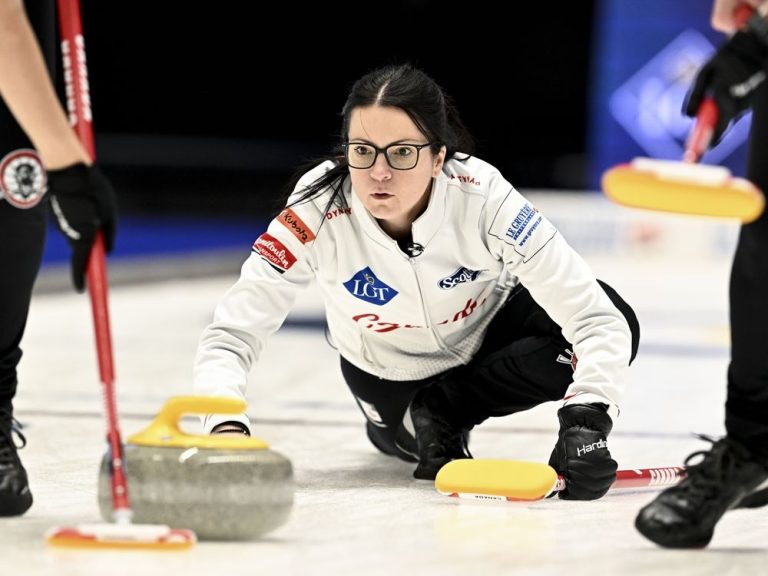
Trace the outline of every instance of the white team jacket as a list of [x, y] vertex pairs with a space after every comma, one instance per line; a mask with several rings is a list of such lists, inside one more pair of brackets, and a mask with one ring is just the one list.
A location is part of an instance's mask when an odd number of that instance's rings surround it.
[[[625, 319], [597, 283], [592, 271], [543, 215], [512, 187], [492, 165], [473, 157], [466, 160], [448, 160], [434, 183], [429, 205], [412, 226], [413, 241], [423, 247], [423, 253], [409, 258], [381, 228], [352, 192], [348, 178], [343, 188], [349, 208], [334, 207], [326, 211], [329, 193], [284, 210], [256, 241], [238, 280], [215, 309], [214, 319], [201, 336], [194, 369], [194, 387], [197, 394], [245, 397], [248, 374], [269, 336], [278, 330], [293, 305], [297, 291], [315, 279], [324, 298], [328, 327], [341, 356], [362, 370], [389, 380], [423, 379], [469, 361], [479, 348], [487, 326], [516, 284], [522, 283], [559, 326], [579, 360], [567, 396], [580, 402], [604, 402], [615, 408], [623, 391], [631, 350], [631, 334]], [[329, 161], [306, 173], [296, 188], [301, 189], [333, 166]], [[232, 416], [206, 418], [206, 431]]]

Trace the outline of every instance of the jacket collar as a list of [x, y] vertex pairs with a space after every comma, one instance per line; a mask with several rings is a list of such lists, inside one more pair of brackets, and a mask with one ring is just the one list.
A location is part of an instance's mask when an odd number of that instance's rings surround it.
[[[439, 229], [445, 217], [447, 196], [447, 178], [442, 170], [433, 181], [432, 189], [427, 208], [412, 224], [413, 241], [426, 247]], [[386, 234], [360, 201], [352, 189], [350, 183], [350, 189], [352, 217], [369, 238], [377, 243], [389, 248], [398, 249], [397, 242]]]

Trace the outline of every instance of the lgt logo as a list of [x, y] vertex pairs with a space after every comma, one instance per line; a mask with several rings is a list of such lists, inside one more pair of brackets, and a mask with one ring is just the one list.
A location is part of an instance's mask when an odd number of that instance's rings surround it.
[[355, 297], [369, 303], [381, 306], [387, 303], [395, 297], [398, 293], [395, 289], [389, 286], [376, 277], [368, 266], [358, 272], [346, 282], [343, 283], [344, 287]]

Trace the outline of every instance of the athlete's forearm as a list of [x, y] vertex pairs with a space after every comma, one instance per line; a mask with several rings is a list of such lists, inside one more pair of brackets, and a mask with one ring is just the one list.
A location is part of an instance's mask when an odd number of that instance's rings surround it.
[[57, 97], [42, 55], [40, 48], [20, 0], [0, 0], [0, 95], [41, 156], [46, 168], [55, 169], [79, 162], [89, 163], [88, 155], [69, 125], [64, 111]]

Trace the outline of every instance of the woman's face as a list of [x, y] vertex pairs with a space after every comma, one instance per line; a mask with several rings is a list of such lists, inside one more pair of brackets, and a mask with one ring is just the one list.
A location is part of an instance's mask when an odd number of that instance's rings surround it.
[[[348, 156], [351, 165], [349, 171], [354, 193], [366, 208], [378, 221], [383, 230], [396, 239], [409, 232], [413, 221], [423, 212], [428, 203], [433, 178], [437, 176], [442, 167], [445, 155], [445, 146], [435, 155], [428, 145], [417, 151], [403, 145], [424, 145], [427, 140], [410, 118], [401, 108], [373, 106], [355, 108], [351, 111], [348, 139]], [[373, 164], [368, 168], [353, 168], [353, 164], [363, 164], [377, 152], [373, 149], [355, 144], [372, 146], [381, 149], [388, 148], [391, 161], [396, 165], [409, 166], [414, 153], [418, 153], [418, 161], [412, 169], [402, 170], [394, 169], [387, 161], [384, 152], [379, 151]]]

